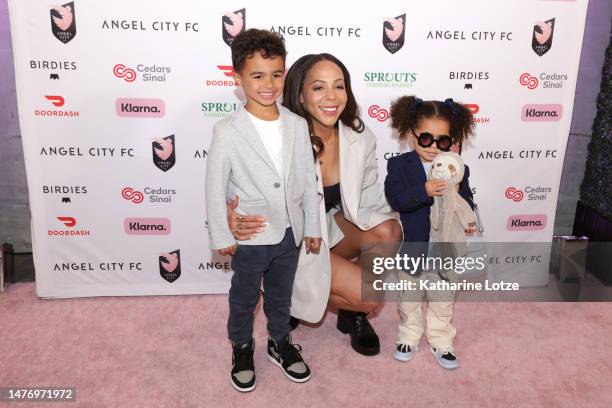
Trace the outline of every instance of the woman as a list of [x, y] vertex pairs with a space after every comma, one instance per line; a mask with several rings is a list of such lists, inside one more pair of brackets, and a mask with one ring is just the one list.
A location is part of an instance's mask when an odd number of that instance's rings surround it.
[[[358, 107], [351, 88], [349, 72], [339, 60], [330, 54], [309, 54], [298, 59], [289, 70], [285, 79], [283, 105], [307, 120], [315, 156], [323, 236], [320, 254], [305, 256], [305, 248], [301, 252], [292, 300], [292, 316], [311, 322], [319, 322], [327, 305], [338, 309], [338, 329], [344, 333], [350, 333], [352, 347], [363, 355], [376, 355], [380, 351], [379, 339], [366, 317], [381, 307], [381, 302], [374, 299], [362, 299], [362, 280], [360, 262], [368, 265], [368, 260], [362, 258], [362, 248], [381, 255], [394, 253], [402, 240], [402, 228], [387, 203], [378, 180], [378, 169], [376, 159], [376, 138], [359, 117]], [[254, 216], [241, 217], [231, 211], [237, 204], [235, 199], [228, 207], [228, 221], [236, 239], [250, 239], [264, 224], [262, 219]]]

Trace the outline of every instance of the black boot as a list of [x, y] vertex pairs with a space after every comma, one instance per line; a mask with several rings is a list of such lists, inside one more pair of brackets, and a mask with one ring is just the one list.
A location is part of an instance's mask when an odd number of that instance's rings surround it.
[[298, 327], [299, 323], [299, 319], [296, 318], [292, 316], [290, 316], [290, 331], [292, 331], [296, 329]]
[[355, 312], [338, 309], [338, 315], [337, 328], [343, 333], [349, 333], [351, 338], [351, 346], [358, 353], [369, 356], [376, 355], [380, 352], [380, 347], [379, 338], [367, 319], [367, 314], [362, 312]]

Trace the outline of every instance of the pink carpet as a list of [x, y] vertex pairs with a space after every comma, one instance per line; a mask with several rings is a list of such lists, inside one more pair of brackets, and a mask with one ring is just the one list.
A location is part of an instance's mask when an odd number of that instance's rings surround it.
[[240, 394], [229, 385], [231, 354], [226, 336], [227, 296], [191, 296], [38, 300], [33, 283], [11, 285], [0, 298], [0, 386], [76, 386], [78, 403], [55, 404], [13, 403], [4, 406], [83, 407], [278, 407], [445, 407], [612, 407], [612, 303], [457, 303], [455, 317], [458, 333], [455, 346], [463, 367], [449, 372], [437, 366], [423, 339], [420, 350], [411, 362], [401, 364], [392, 358], [397, 316], [395, 304], [389, 303], [372, 322], [381, 337], [382, 353], [375, 357], [362, 357], [350, 349], [348, 336], [341, 335], [335, 328], [335, 315], [330, 313], [320, 327], [299, 327], [294, 336], [312, 370], [312, 379], [303, 385], [290, 382], [279, 369], [267, 361], [265, 351], [265, 317], [259, 308], [255, 327], [257, 387], [253, 393]]

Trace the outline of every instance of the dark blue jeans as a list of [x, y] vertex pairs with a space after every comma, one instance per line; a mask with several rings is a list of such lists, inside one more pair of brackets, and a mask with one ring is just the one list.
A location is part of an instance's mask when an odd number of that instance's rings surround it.
[[238, 245], [236, 253], [233, 257], [231, 265], [234, 272], [229, 293], [229, 302], [230, 312], [228, 322], [228, 331], [229, 339], [235, 342], [246, 342], [252, 338], [254, 313], [259, 297], [262, 278], [264, 291], [264, 311], [268, 319], [267, 327], [271, 337], [277, 342], [284, 338], [289, 332], [290, 311], [292, 291], [298, 260], [299, 252], [295, 245], [292, 229], [288, 228], [282, 241], [275, 245]]

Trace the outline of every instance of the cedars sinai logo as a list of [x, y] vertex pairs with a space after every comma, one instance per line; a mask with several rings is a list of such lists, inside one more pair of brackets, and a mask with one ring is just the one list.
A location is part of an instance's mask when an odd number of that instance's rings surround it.
[[368, 114], [370, 117], [375, 119], [380, 122], [384, 122], [388, 119], [389, 115], [389, 111], [387, 109], [383, 108], [378, 105], [371, 105], [368, 109]]
[[387, 18], [383, 23], [382, 44], [386, 50], [393, 54], [400, 50], [403, 47], [405, 39], [405, 30], [406, 14], [403, 14], [394, 18]]
[[76, 35], [76, 19], [74, 2], [70, 2], [63, 5], [58, 5], [54, 6], [50, 9], [51, 29], [54, 36], [60, 41], [65, 44], [72, 40]]

